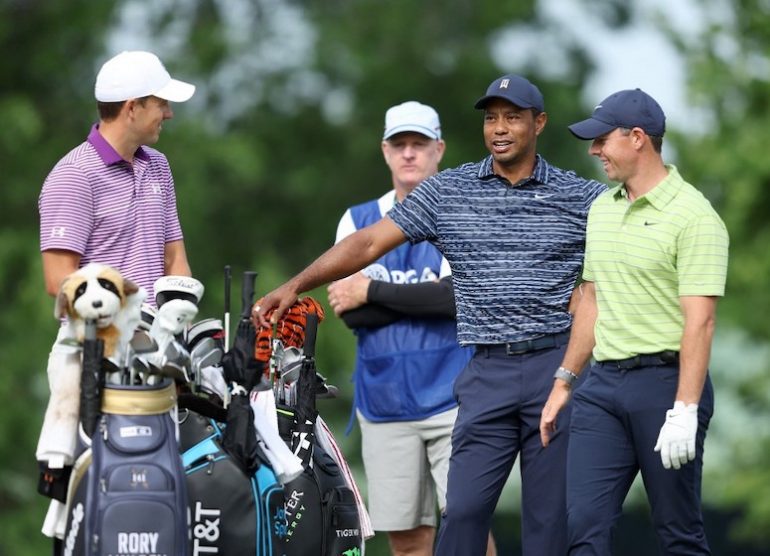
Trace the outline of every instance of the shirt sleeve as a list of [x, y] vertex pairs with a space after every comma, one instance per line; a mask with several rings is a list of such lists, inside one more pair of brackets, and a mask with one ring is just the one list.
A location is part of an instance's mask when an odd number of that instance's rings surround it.
[[604, 183], [593, 180], [587, 180], [586, 191], [586, 198], [585, 213], [587, 214], [589, 211], [591, 206], [596, 199], [598, 197], [603, 193], [608, 190], [608, 186]]
[[91, 185], [87, 177], [80, 168], [70, 164], [60, 164], [55, 167], [48, 176], [42, 188], [38, 203], [40, 219], [40, 250], [61, 249], [84, 254], [94, 225], [93, 193]]
[[409, 241], [414, 244], [424, 240], [435, 240], [437, 235], [437, 219], [440, 196], [439, 192], [440, 180], [438, 175], [427, 179], [415, 188], [401, 203], [398, 203], [386, 214], [406, 236]]
[[679, 236], [677, 246], [677, 269], [679, 281], [679, 296], [724, 296], [727, 270], [729, 237], [724, 222], [714, 213], [696, 218], [683, 229]]

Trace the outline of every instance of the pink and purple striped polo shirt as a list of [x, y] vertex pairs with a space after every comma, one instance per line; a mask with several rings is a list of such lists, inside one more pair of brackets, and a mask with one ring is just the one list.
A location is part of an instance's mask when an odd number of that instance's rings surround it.
[[142, 145], [137, 151], [132, 165], [124, 160], [99, 133], [98, 126], [94, 124], [86, 141], [71, 151], [60, 160], [46, 178], [39, 199], [41, 252], [56, 248], [81, 254], [81, 266], [93, 262], [110, 265], [147, 290], [149, 303], [154, 299], [153, 282], [164, 274], [164, 244], [184, 238], [178, 218], [173, 178], [166, 157], [157, 150]]

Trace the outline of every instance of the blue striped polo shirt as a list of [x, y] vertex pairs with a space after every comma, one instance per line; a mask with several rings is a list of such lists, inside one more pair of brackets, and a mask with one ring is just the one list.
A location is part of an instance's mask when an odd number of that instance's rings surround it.
[[110, 265], [147, 290], [149, 303], [154, 301], [153, 282], [164, 274], [165, 243], [184, 238], [178, 218], [173, 177], [166, 158], [162, 153], [145, 145], [138, 148], [132, 165], [124, 160], [100, 134], [97, 126], [93, 126], [86, 141], [72, 150], [57, 163], [45, 180], [39, 199], [41, 251], [60, 249], [81, 254], [81, 266], [94, 262]]
[[567, 308], [583, 259], [588, 209], [594, 199], [608, 188], [604, 185], [551, 165], [538, 155], [533, 174], [515, 185], [493, 172], [492, 157], [443, 171], [425, 180], [399, 204], [389, 211], [388, 215], [413, 244], [427, 239], [441, 251], [451, 266], [457, 304], [458, 339], [461, 344], [514, 342], [567, 331], [572, 321]]

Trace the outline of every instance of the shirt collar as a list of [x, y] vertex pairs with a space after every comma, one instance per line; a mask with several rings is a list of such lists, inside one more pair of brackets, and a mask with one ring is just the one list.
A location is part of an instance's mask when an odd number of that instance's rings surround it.
[[[656, 209], [661, 210], [671, 201], [675, 198], [682, 186], [683, 180], [677, 169], [674, 165], [667, 164], [668, 175], [651, 190], [637, 200], [644, 199]], [[620, 184], [609, 191], [615, 200], [627, 199], [628, 195], [624, 185]]]
[[659, 210], [661, 210], [671, 201], [676, 197], [682, 186], [683, 180], [676, 167], [672, 165], [666, 165], [668, 172], [668, 176], [664, 179], [644, 196], [652, 206]]
[[[94, 148], [106, 166], [114, 165], [124, 161], [120, 155], [106, 140], [99, 131], [98, 124], [94, 124], [91, 129], [88, 135], [87, 140]], [[143, 146], [140, 146], [135, 153], [135, 157], [148, 161], [149, 157]]]
[[[533, 171], [530, 177], [522, 181], [527, 182], [532, 181], [543, 184], [548, 183], [549, 171], [549, 164], [538, 154], [536, 154], [536, 163]], [[492, 155], [488, 155], [481, 163], [479, 168], [478, 177], [480, 179], [489, 179], [490, 177], [497, 176], [494, 171], [493, 166], [493, 159]]]

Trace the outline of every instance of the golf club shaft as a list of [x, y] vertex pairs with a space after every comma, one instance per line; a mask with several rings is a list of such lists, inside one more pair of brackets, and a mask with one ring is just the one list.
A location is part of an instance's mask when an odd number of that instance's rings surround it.
[[225, 265], [224, 270], [224, 348], [225, 352], [229, 350], [230, 340], [230, 309], [231, 277], [231, 269], [230, 265]]

